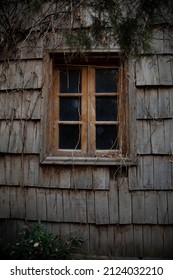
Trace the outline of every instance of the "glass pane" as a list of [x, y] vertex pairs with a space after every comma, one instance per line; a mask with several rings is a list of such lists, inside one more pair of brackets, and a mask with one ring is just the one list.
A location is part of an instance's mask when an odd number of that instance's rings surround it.
[[60, 100], [60, 120], [68, 121], [69, 120], [74, 121], [78, 121], [80, 120], [81, 112], [81, 105], [80, 98], [67, 98], [61, 97]]
[[66, 69], [68, 70], [61, 70], [60, 73], [60, 93], [80, 93], [81, 91], [81, 70], [70, 70]]
[[59, 125], [59, 148], [62, 149], [81, 149], [80, 125]]
[[96, 121], [116, 121], [117, 119], [117, 97], [96, 97]]
[[116, 92], [117, 90], [117, 78], [118, 70], [116, 69], [96, 69], [96, 93], [107, 93]]
[[102, 149], [106, 150], [113, 149], [118, 149], [118, 126], [116, 125], [97, 125], [96, 128], [96, 149]]

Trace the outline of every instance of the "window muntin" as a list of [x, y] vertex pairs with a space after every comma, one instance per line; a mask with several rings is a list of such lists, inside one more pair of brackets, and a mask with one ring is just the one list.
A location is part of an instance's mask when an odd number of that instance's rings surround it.
[[119, 130], [118, 111], [118, 100], [119, 96], [118, 87], [118, 68], [103, 68], [95, 68], [95, 90], [94, 94], [95, 102], [95, 112], [96, 110], [95, 119], [95, 127], [96, 135], [95, 133], [96, 143], [96, 150], [119, 150], [118, 128]]
[[69, 66], [57, 67], [55, 70], [55, 79], [54, 94], [56, 106], [54, 106], [54, 118], [53, 149], [52, 154], [58, 156], [76, 156], [93, 157], [108, 153], [111, 151], [111, 156], [113, 153], [122, 153], [122, 139], [120, 136], [120, 108], [122, 89], [121, 80], [122, 82], [122, 71], [121, 67], [98, 66]]

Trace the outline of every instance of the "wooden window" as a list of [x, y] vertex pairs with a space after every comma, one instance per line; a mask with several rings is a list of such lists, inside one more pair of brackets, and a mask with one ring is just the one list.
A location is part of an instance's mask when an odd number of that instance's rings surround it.
[[105, 58], [91, 59], [84, 63], [73, 63], [69, 64], [55, 63], [53, 70], [54, 74], [52, 91], [50, 95], [49, 109], [50, 113], [49, 128], [48, 132], [50, 135], [49, 154], [56, 157], [95, 158], [117, 158], [127, 154], [127, 105], [127, 96], [125, 90], [126, 85], [123, 74], [124, 70], [119, 60], [116, 55], [116, 59], [111, 58], [108, 62]]

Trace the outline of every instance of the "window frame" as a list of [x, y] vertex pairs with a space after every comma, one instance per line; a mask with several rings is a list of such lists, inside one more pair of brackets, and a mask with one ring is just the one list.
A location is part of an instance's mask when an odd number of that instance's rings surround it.
[[[62, 65], [55, 63], [54, 57], [49, 59], [50, 72], [46, 72], [47, 78], [45, 82], [48, 86], [49, 90], [49, 94], [46, 94], [46, 115], [43, 121], [45, 125], [44, 134], [44, 147], [43, 149], [41, 163], [46, 164], [70, 164], [107, 165], [118, 165], [123, 163], [130, 164], [130, 159], [128, 158], [129, 148], [129, 142], [128, 131], [129, 127], [128, 120], [128, 109], [127, 80], [123, 72], [127, 71], [127, 62], [124, 67], [118, 65], [119, 71], [118, 88], [117, 92], [112, 94], [119, 96], [118, 108], [119, 124], [119, 131], [123, 131], [123, 135], [119, 135], [120, 142], [120, 146], [118, 150], [95, 150], [95, 124], [95, 115], [96, 115], [94, 106], [87, 106], [92, 103], [95, 104], [96, 96], [93, 92], [95, 90], [88, 90], [88, 79], [92, 79], [89, 84], [93, 86], [95, 81], [93, 72], [95, 67], [97, 69], [102, 67], [109, 68], [118, 68], [116, 64], [95, 65], [71, 64], [72, 67], [82, 68], [82, 79], [81, 102], [82, 120], [81, 125], [83, 126], [81, 140], [82, 150], [65, 150], [57, 149], [58, 129], [58, 111], [56, 106], [58, 105], [60, 96], [56, 93], [59, 86], [59, 81], [60, 77], [58, 72]], [[89, 151], [87, 151], [87, 146], [91, 147]], [[93, 128], [88, 129], [89, 124]], [[90, 92], [89, 96], [86, 95]]]
[[[54, 149], [53, 154], [57, 156], [82, 156], [86, 156], [87, 144], [85, 138], [84, 132], [87, 130], [86, 123], [84, 116], [88, 113], [86, 112], [88, 105], [84, 106], [85, 105], [85, 101], [82, 101], [82, 99], [86, 100], [86, 93], [87, 95], [86, 86], [86, 75], [82, 75], [82, 86], [81, 93], [77, 93], [72, 95], [66, 93], [65, 95], [61, 93], [59, 88], [60, 84], [60, 70], [64, 68], [65, 67], [55, 67], [54, 70], [55, 75], [54, 76], [54, 85], [53, 92], [54, 98], [53, 96], [54, 101], [57, 105], [57, 110], [54, 105], [53, 111], [54, 110], [53, 116], [54, 114], [54, 121], [53, 119], [54, 125], [53, 135], [54, 141], [52, 142], [57, 143], [57, 147], [55, 143], [54, 145]], [[67, 150], [63, 149], [59, 149], [57, 148], [58, 144], [58, 134], [59, 136], [58, 129], [58, 125], [61, 124], [65, 124], [63, 123], [78, 124], [84, 127], [81, 129], [82, 133], [81, 138], [82, 149], [81, 150], [75, 149], [69, 149]], [[81, 105], [82, 116], [82, 120], [80, 121], [60, 121], [58, 116], [59, 114], [59, 108], [60, 100], [59, 102], [61, 96], [66, 97], [81, 97]], [[82, 67], [79, 67], [78, 69], [80, 68], [85, 71]], [[74, 68], [77, 69], [76, 65]]]

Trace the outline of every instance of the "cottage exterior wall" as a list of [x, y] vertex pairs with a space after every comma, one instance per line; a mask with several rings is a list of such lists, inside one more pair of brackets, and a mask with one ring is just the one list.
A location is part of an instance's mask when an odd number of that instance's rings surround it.
[[26, 219], [30, 224], [41, 219], [54, 234], [68, 234], [72, 236], [83, 236], [85, 241], [82, 253], [126, 257], [173, 257], [173, 56], [170, 31], [158, 30], [152, 42], [153, 49], [151, 54], [142, 54], [140, 61], [130, 60], [129, 65], [129, 109], [130, 151], [129, 156], [132, 164], [108, 165], [99, 166], [95, 165], [66, 165], [48, 164], [42, 165], [41, 161], [44, 148], [44, 126], [48, 93], [42, 90], [45, 86], [45, 52], [61, 52], [61, 48], [56, 49], [54, 38], [49, 41], [49, 48], [44, 47], [45, 42], [39, 42], [39, 47], [31, 49], [24, 46], [19, 55], [20, 59], [16, 60], [12, 59], [8, 62], [0, 61], [0, 210], [1, 236], [10, 239], [14, 238]]

